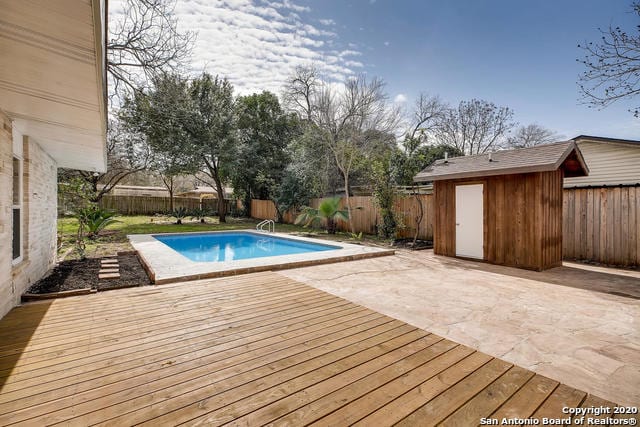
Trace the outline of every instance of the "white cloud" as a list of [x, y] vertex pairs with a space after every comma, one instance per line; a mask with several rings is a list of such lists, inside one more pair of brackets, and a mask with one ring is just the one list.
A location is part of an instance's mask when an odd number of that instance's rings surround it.
[[396, 95], [394, 99], [394, 103], [401, 104], [406, 103], [407, 101], [407, 96], [404, 94], [400, 93]]
[[358, 56], [362, 55], [362, 53], [358, 51], [350, 49], [346, 50], [344, 50], [336, 54], [341, 58], [343, 58], [347, 56]]
[[390, 44], [390, 42], [389, 41], [385, 41], [384, 44], [384, 46], [389, 46]]
[[[363, 64], [351, 58], [362, 54], [353, 48], [341, 51], [338, 36], [331, 30], [335, 22], [329, 18], [318, 21], [322, 26], [315, 26], [306, 14], [311, 10], [307, 7], [299, 5], [293, 0], [182, 0], [177, 3], [175, 11], [180, 29], [197, 31], [198, 35], [192, 58], [192, 73], [197, 74], [204, 70], [227, 77], [234, 85], [237, 93], [244, 94], [265, 90], [280, 93], [285, 80], [297, 66], [312, 63], [318, 67], [323, 75], [332, 79], [340, 80], [357, 72]], [[110, 5], [110, 18], [114, 23], [122, 13], [122, 7], [118, 0], [111, 0]]]

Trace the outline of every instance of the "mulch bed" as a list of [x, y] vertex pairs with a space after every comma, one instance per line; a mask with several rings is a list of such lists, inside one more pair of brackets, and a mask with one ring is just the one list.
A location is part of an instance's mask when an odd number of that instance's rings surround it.
[[26, 293], [41, 294], [89, 288], [99, 291], [127, 287], [150, 285], [151, 283], [138, 258], [135, 254], [117, 255], [119, 265], [120, 279], [98, 280], [98, 272], [100, 268], [100, 258], [88, 258], [84, 260], [70, 260], [59, 263], [49, 275], [32, 285]]
[[433, 248], [433, 242], [428, 240], [417, 240], [414, 246], [412, 238], [405, 238], [403, 239], [398, 239], [394, 240], [392, 246], [403, 249], [416, 250], [430, 249]]

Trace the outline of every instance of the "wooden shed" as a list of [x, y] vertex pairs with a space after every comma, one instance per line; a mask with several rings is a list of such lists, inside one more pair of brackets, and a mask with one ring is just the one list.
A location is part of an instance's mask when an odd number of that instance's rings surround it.
[[562, 202], [564, 177], [588, 176], [588, 170], [581, 153], [575, 142], [569, 141], [528, 148], [438, 160], [414, 177], [415, 182], [426, 182], [433, 181], [435, 213], [434, 236], [434, 252], [440, 255], [479, 259], [492, 263], [541, 271], [562, 264]]

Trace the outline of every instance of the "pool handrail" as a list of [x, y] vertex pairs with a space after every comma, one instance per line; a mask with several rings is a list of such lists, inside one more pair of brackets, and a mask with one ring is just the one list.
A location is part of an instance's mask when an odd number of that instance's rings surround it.
[[[265, 219], [256, 225], [256, 231], [271, 233], [275, 232], [275, 223], [274, 221], [269, 219]], [[264, 229], [265, 225], [267, 228], [267, 230]]]

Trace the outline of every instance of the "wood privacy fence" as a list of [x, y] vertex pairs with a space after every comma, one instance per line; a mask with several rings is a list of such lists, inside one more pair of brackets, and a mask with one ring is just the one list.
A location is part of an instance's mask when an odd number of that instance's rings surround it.
[[[350, 200], [352, 211], [351, 220], [356, 233], [375, 234], [378, 225], [382, 221], [373, 196], [351, 196]], [[400, 217], [402, 226], [398, 233], [398, 237], [413, 237], [417, 223], [416, 219], [419, 212], [419, 203], [415, 196], [408, 196], [404, 197], [397, 197], [394, 204], [394, 210]], [[432, 195], [418, 195], [424, 209], [423, 217], [418, 234], [419, 239], [433, 240], [433, 217], [434, 213]], [[274, 204], [269, 200], [255, 200], [251, 201], [251, 209], [252, 217], [258, 219], [276, 219], [277, 213]], [[293, 223], [299, 212], [286, 212], [283, 219], [285, 223]], [[349, 231], [348, 223], [338, 221], [338, 229], [342, 231]], [[316, 209], [322, 199], [312, 199], [309, 204]], [[345, 198], [341, 199], [341, 208], [345, 207]]]
[[565, 259], [590, 260], [606, 264], [626, 266], [640, 265], [640, 187], [618, 187], [596, 188], [568, 189], [564, 190], [563, 205], [563, 255]]
[[[170, 209], [170, 197], [141, 196], [105, 195], [100, 201], [99, 206], [104, 209], [112, 210], [124, 215], [152, 215], [158, 213], [167, 213]], [[174, 197], [174, 210], [180, 207], [184, 207], [190, 211], [202, 207], [209, 210], [217, 211], [217, 199], [203, 199], [201, 204], [200, 200], [195, 198], [179, 197]], [[229, 212], [229, 203], [227, 200], [227, 212]]]
[[[589, 260], [611, 265], [632, 266], [640, 265], [640, 187], [620, 187], [565, 189], [563, 195], [563, 258], [568, 259]], [[170, 204], [168, 197], [134, 196], [118, 196], [108, 195], [103, 197], [100, 203], [101, 207], [126, 215], [149, 215], [168, 212]], [[355, 196], [350, 198], [352, 207], [357, 208], [352, 211], [352, 220], [356, 232], [375, 234], [377, 225], [381, 222], [378, 208], [372, 196]], [[398, 237], [413, 237], [418, 211], [418, 203], [415, 196], [400, 196], [395, 199], [394, 209], [401, 219], [403, 227], [398, 232]], [[424, 210], [424, 215], [418, 234], [419, 239], [433, 240], [434, 208], [433, 196], [429, 194], [418, 195]], [[251, 205], [252, 217], [259, 219], [275, 219], [277, 215], [273, 202], [268, 200], [252, 200]], [[192, 210], [200, 206], [200, 200], [192, 198], [174, 197], [174, 208], [183, 207]], [[212, 210], [217, 210], [217, 199], [203, 199], [203, 207]], [[293, 224], [298, 212], [285, 212], [284, 222]], [[343, 222], [338, 222], [339, 230], [348, 231], [348, 225]], [[313, 199], [310, 204], [317, 207], [321, 199]]]
[[[624, 266], [640, 266], [640, 187], [619, 187], [568, 189], [563, 190], [563, 258], [568, 259], [589, 260], [605, 264]], [[352, 221], [356, 231], [371, 234], [376, 233], [376, 225], [381, 222], [378, 208], [372, 196], [355, 196], [350, 198], [352, 206], [362, 208], [352, 211]], [[415, 196], [397, 197], [395, 204], [395, 212], [400, 214], [404, 227], [398, 233], [399, 237], [412, 237], [415, 230], [418, 208]], [[420, 239], [433, 240], [434, 206], [432, 195], [419, 195], [425, 212], [418, 235]], [[276, 210], [271, 201], [259, 200], [252, 200], [252, 217], [262, 219], [276, 219]], [[291, 223], [295, 220], [295, 213], [286, 213], [284, 222]], [[339, 230], [348, 231], [348, 224], [339, 221]], [[313, 199], [310, 203], [312, 207], [317, 207], [321, 199]]]

